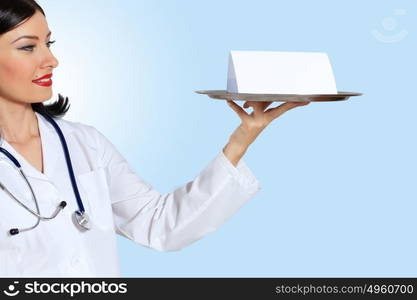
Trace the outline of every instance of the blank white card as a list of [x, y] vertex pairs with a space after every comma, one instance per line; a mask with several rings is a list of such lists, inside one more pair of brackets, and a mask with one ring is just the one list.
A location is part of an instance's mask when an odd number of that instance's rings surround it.
[[327, 54], [316, 52], [292, 52], [270, 51], [231, 51], [229, 57], [227, 88], [227, 92], [236, 93], [273, 94], [337, 94], [336, 84], [331, 65]]

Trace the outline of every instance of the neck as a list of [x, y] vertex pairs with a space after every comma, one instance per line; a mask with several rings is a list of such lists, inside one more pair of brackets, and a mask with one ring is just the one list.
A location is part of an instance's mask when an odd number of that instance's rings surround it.
[[30, 103], [7, 103], [0, 101], [0, 125], [1, 135], [0, 137], [10, 143], [23, 144], [29, 141], [33, 138], [39, 137], [39, 132], [37, 119], [35, 113], [32, 108]]

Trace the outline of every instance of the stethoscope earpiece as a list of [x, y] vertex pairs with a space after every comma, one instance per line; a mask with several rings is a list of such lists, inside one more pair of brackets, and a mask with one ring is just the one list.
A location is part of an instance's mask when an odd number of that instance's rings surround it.
[[9, 233], [11, 234], [9, 235], [17, 235], [19, 233], [19, 229], [17, 228], [12, 228], [14, 229], [10, 229]]

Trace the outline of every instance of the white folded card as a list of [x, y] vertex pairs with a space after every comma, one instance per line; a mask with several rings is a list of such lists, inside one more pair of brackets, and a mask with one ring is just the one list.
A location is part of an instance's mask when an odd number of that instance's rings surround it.
[[227, 91], [231, 93], [275, 94], [337, 94], [336, 84], [331, 65], [328, 57], [326, 53], [312, 52], [292, 52], [270, 51], [231, 51], [229, 57], [229, 61], [227, 87]]

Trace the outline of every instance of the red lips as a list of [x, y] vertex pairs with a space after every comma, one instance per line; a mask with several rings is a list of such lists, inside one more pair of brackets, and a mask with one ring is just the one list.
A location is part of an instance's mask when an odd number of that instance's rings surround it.
[[38, 83], [38, 81], [43, 79], [47, 79], [51, 78], [53, 74], [51, 72], [50, 74], [44, 75], [44, 76], [39, 78], [35, 80], [33, 80], [33, 82]]
[[[50, 87], [52, 84], [53, 83], [51, 77], [52, 77], [52, 73], [50, 74], [44, 75], [44, 76], [35, 80], [33, 80], [33, 84], [34, 83], [40, 86], [46, 87]], [[44, 79], [49, 79], [49, 80], [45, 82], [43, 82], [39, 81]]]

